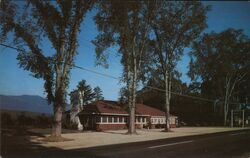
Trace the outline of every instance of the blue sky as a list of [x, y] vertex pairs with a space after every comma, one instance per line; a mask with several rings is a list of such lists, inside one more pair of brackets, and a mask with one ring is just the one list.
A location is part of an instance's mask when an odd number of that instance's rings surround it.
[[[24, 95], [22, 94], [45, 96], [43, 85], [43, 81], [32, 77], [29, 72], [19, 68], [16, 58], [17, 53], [13, 50], [6, 48], [0, 47], [0, 87], [0, 94], [9, 95]], [[243, 29], [245, 34], [250, 35], [250, 2], [218, 2], [208, 1], [203, 3], [206, 5], [212, 5], [212, 10], [207, 14], [208, 18], [207, 21], [208, 27], [204, 32], [210, 32], [212, 31], [219, 32], [225, 29], [230, 28]], [[122, 67], [120, 63], [120, 57], [116, 55], [115, 49], [109, 49], [109, 68], [107, 69], [95, 65], [95, 57], [94, 46], [90, 42], [97, 34], [96, 26], [92, 20], [93, 13], [89, 13], [86, 18], [82, 27], [79, 37], [79, 43], [78, 54], [75, 58], [75, 64], [86, 68], [108, 74], [115, 76], [120, 77], [122, 73]], [[116, 80], [108, 78], [89, 72], [78, 69], [72, 69], [71, 76], [68, 92], [74, 89], [80, 80], [85, 79], [92, 87], [99, 86], [103, 91], [104, 99], [116, 100], [119, 95], [119, 91], [122, 85]], [[190, 80], [186, 74], [188, 70], [189, 57], [188, 56], [188, 51], [185, 51], [184, 56], [177, 66], [178, 70], [182, 73], [181, 79], [189, 84]], [[42, 47], [44, 50], [51, 51], [51, 47], [49, 43], [45, 42]]]

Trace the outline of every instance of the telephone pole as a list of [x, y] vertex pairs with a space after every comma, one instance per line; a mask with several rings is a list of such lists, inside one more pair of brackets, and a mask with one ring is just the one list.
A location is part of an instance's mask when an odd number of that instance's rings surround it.
[[233, 110], [231, 110], [231, 127], [233, 127]]
[[245, 115], [244, 117], [245, 114], [245, 110], [241, 111], [244, 113], [242, 114], [243, 120], [242, 127], [244, 127], [245, 119], [244, 120]]

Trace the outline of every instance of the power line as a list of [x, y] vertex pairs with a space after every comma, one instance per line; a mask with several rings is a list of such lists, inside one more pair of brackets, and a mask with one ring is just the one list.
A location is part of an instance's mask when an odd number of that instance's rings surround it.
[[[103, 76], [117, 80], [121, 80], [119, 78], [108, 74], [102, 73], [94, 70], [88, 69], [80, 66], [74, 65], [70, 65], [73, 67], [86, 71], [97, 74]], [[170, 93], [176, 95], [189, 98], [205, 101], [210, 102], [215, 102], [215, 100], [205, 98], [201, 97], [200, 97], [189, 95], [182, 94], [175, 92], [170, 91]], [[169, 91], [166, 91], [166, 90], [151, 86], [146, 85], [145, 87], [159, 91], [160, 91], [165, 93]], [[12, 46], [7, 45], [0, 43], [0, 45], [13, 49], [20, 51], [24, 51], [23, 50], [16, 48]], [[241, 103], [229, 103], [232, 104], [243, 104]]]
[[[73, 67], [86, 71], [97, 74], [103, 76], [117, 80], [118, 80], [120, 79], [116, 77], [108, 74], [102, 73], [89, 69], [79, 66], [75, 65], [72, 65]], [[194, 96], [186, 95], [174, 92], [169, 92], [172, 94], [181, 96], [185, 97], [194, 98], [192, 99], [197, 99], [205, 101], [213, 102], [215, 101], [210, 99], [198, 97]], [[166, 92], [166, 90], [151, 86], [145, 86], [145, 87], [156, 90], [163, 92]], [[0, 43], [0, 45], [13, 49], [17, 50], [19, 51], [20, 49], [10, 46], [3, 44]]]
[[[86, 68], [74, 65], [72, 66], [76, 68], [77, 68], [90, 72], [103, 76], [117, 80], [118, 80], [120, 79], [116, 77], [108, 74], [98, 72], [90, 69], [86, 69]], [[170, 91], [170, 93], [176, 95], [180, 96], [185, 97], [196, 99], [197, 99], [210, 102], [214, 102], [214, 100], [205, 98], [203, 98], [195, 96], [188, 95], [182, 94], [175, 92]], [[159, 91], [164, 92], [166, 92], [166, 90], [151, 86], [146, 85], [145, 87]]]
[[24, 50], [18, 48], [8, 45], [0, 43], [0, 45], [1, 45], [8, 48], [14, 49], [18, 51], [25, 52]]
[[[170, 91], [170, 93], [176, 95], [188, 98], [190, 98], [204, 101], [213, 102], [214, 104], [215, 100], [205, 98], [194, 96], [182, 94], [175, 92]], [[87, 69], [83, 67], [73, 65], [73, 67], [81, 69], [85, 71], [86, 71], [97, 74], [103, 76], [117, 80], [118, 80], [120, 79], [116, 77], [108, 74], [102, 73], [89, 69]], [[164, 92], [165, 94], [166, 90], [151, 86], [146, 85], [145, 87], [159, 91]], [[243, 104], [241, 103], [229, 103], [232, 104]], [[223, 101], [218, 101], [221, 102]]]
[[108, 74], [98, 72], [94, 70], [89, 69], [82, 67], [74, 65], [73, 66], [73, 67], [86, 71], [97, 74], [103, 76], [117, 80], [119, 80], [119, 78], [113, 76]]
[[[195, 96], [182, 94], [175, 92], [170, 91], [171, 94], [181, 96], [183, 97], [195, 99], [209, 102], [213, 102], [213, 104], [216, 100], [204, 98]], [[94, 70], [83, 68], [85, 67], [81, 67], [79, 66], [73, 65], [73, 67], [81, 69], [85, 71], [86, 71], [97, 74], [103, 76], [117, 80], [121, 80], [120, 79], [114, 76], [107, 74], [98, 72]], [[155, 90], [160, 91], [165, 93], [167, 92], [166, 90], [151, 86], [146, 85], [145, 87]], [[229, 104], [244, 104], [242, 103], [234, 103], [230, 102]], [[218, 101], [221, 102], [225, 102], [223, 101]]]
[[[184, 97], [196, 99], [210, 102], [214, 102], [214, 100], [200, 97], [188, 95], [182, 94], [175, 92], [170, 91], [170, 93], [176, 95]], [[166, 90], [154, 87], [150, 86], [144, 86], [155, 90], [156, 90], [164, 92], [166, 92]]]
[[[81, 69], [85, 71], [86, 71], [97, 74], [103, 76], [117, 80], [118, 80], [120, 79], [116, 77], [108, 74], [98, 72], [90, 69], [86, 69], [86, 68], [74, 65], [73, 66], [73, 67]], [[176, 95], [189, 98], [201, 100], [210, 102], [214, 102], [214, 100], [205, 98], [203, 98], [195, 96], [188, 95], [182, 94], [175, 92], [170, 91], [170, 93]], [[159, 91], [164, 92], [166, 92], [166, 90], [151, 86], [146, 85], [145, 87]]]
[[[0, 45], [1, 45], [8, 48], [14, 49], [21, 52], [25, 52], [25, 50], [21, 49], [8, 45], [0, 43]], [[115, 58], [115, 52], [110, 50], [107, 50], [106, 52], [113, 55]], [[84, 47], [88, 47], [90, 50], [90, 47], [85, 43], [82, 44], [86, 46]], [[90, 42], [91, 44], [91, 41], [85, 40], [84, 41]], [[115, 63], [119, 64], [118, 61], [115, 61]], [[36, 55], [35, 53], [34, 55]]]
[[[106, 53], [113, 55], [111, 56], [116, 57], [119, 55], [115, 53], [117, 52], [112, 51], [114, 50], [106, 49], [105, 52], [108, 52]], [[88, 44], [84, 43], [81, 44], [90, 49], [91, 49]], [[90, 43], [92, 42], [87, 40], [83, 39], [81, 39]], [[119, 62], [115, 60], [115, 63], [120, 64]], [[113, 60], [112, 62], [114, 62]]]

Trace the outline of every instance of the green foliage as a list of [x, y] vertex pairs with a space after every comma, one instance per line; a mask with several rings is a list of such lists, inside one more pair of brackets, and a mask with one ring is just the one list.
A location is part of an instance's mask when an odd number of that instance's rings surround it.
[[[141, 89], [138, 93], [138, 100], [143, 100], [143, 103], [157, 108], [163, 110], [165, 110], [164, 106], [165, 104], [165, 92], [160, 91], [152, 89], [146, 86], [150, 86], [155, 87], [160, 89], [164, 89], [165, 87], [165, 83], [163, 77], [158, 73], [155, 74], [149, 79], [144, 88]], [[178, 78], [175, 78], [173, 75], [172, 77], [172, 91], [173, 91], [180, 94], [186, 94], [190, 93], [189, 87]], [[175, 96], [172, 96], [172, 103], [171, 101], [173, 109], [174, 107], [176, 108], [180, 102], [179, 102], [182, 98], [183, 97], [173, 95]], [[171, 111], [172, 113], [177, 111]]]
[[[102, 95], [102, 90], [98, 86], [96, 87], [92, 90], [91, 86], [87, 84], [86, 80], [82, 80], [78, 83], [77, 88], [77, 90], [73, 90], [71, 93], [71, 103], [75, 109], [73, 109], [77, 111], [80, 110], [81, 112], [83, 104], [84, 105], [86, 105], [94, 101], [101, 100], [105, 99], [104, 98]], [[79, 103], [80, 101], [82, 105], [79, 105]], [[81, 101], [79, 100], [82, 99]]]
[[[170, 109], [170, 113], [177, 116], [180, 124], [186, 123], [186, 125], [196, 126], [209, 125], [222, 125], [222, 119], [221, 119], [223, 115], [219, 112], [219, 107], [216, 108], [216, 118], [213, 107], [214, 103], [212, 102], [206, 102], [194, 99], [172, 94], [170, 104], [171, 104]], [[164, 106], [165, 104], [165, 93], [160, 91], [152, 89], [145, 87], [139, 91], [137, 96], [138, 100], [143, 100], [143, 103], [158, 109], [165, 110]], [[193, 96], [201, 97], [200, 93], [196, 90], [198, 89], [196, 83], [194, 84], [187, 85], [180, 80], [173, 78], [172, 81], [172, 91], [181, 94]], [[164, 89], [165, 84], [164, 81], [155, 80], [155, 81], [150, 80], [149, 85], [162, 89]]]
[[237, 76], [245, 75], [239, 84], [235, 88], [234, 93], [234, 97], [244, 101], [246, 96], [250, 97], [249, 91], [245, 90], [250, 88], [249, 82], [250, 82], [249, 70], [250, 68], [250, 38], [244, 35], [242, 30], [228, 29], [220, 33], [213, 32], [204, 34], [202, 37], [193, 44], [193, 49], [190, 54], [193, 59], [191, 60], [190, 65], [189, 75], [193, 81], [200, 82], [201, 86], [201, 93], [205, 96], [215, 99], [219, 98], [223, 98], [225, 95], [226, 78], [230, 76], [233, 80], [237, 80]]
[[126, 87], [122, 87], [120, 90], [119, 95], [119, 99], [118, 97], [119, 102], [121, 102], [123, 104], [127, 104], [128, 102], [129, 91], [128, 90]]
[[[20, 67], [31, 72], [34, 77], [41, 78], [45, 81], [44, 85], [45, 91], [47, 94], [48, 101], [57, 104], [64, 104], [66, 91], [69, 81], [69, 73], [73, 63], [73, 59], [76, 53], [76, 49], [78, 44], [77, 40], [77, 36], [80, 29], [80, 25], [83, 20], [84, 16], [89, 9], [91, 9], [93, 2], [89, 0], [65, 1], [59, 1], [53, 2], [32, 0], [16, 4], [16, 2], [3, 0], [1, 3], [1, 11], [3, 11], [0, 16], [1, 22], [0, 28], [1, 30], [1, 42], [5, 41], [8, 37], [8, 33], [13, 33], [13, 39], [11, 39], [20, 50], [18, 57]], [[52, 46], [51, 52], [45, 52], [41, 48], [41, 44], [43, 40], [48, 40]], [[45, 53], [51, 55], [46, 57]]]
[[[61, 137], [61, 122], [63, 109], [65, 105], [68, 85], [69, 85], [70, 71], [72, 67], [78, 44], [78, 40], [77, 40], [81, 24], [88, 10], [92, 8], [94, 1], [90, 0], [86, 0], [64, 1], [66, 0], [54, 1], [28, 0], [25, 2], [20, 3], [11, 1], [3, 0], [1, 3], [1, 11], [3, 11], [0, 15], [1, 42], [6, 40], [8, 33], [12, 33], [11, 40], [20, 50], [17, 58], [19, 61], [19, 66], [24, 69], [30, 71], [34, 77], [43, 79], [45, 81], [44, 86], [49, 103], [53, 103], [54, 111], [54, 118], [52, 136]], [[49, 41], [52, 47], [51, 52], [47, 52], [41, 49], [41, 44], [44, 40]]]
[[18, 128], [24, 126], [40, 127], [39, 128], [43, 127], [45, 128], [50, 127], [52, 120], [51, 122], [51, 117], [44, 114], [36, 114], [31, 115], [24, 112], [10, 112], [12, 113], [6, 112], [2, 112], [1, 115], [1, 127], [8, 127], [13, 128], [11, 127]]
[[82, 80], [78, 83], [77, 88], [81, 93], [82, 91], [83, 99], [83, 105], [85, 105], [91, 102], [93, 99], [95, 95], [92, 90], [91, 86], [86, 83], [86, 80]]
[[[105, 53], [106, 49], [112, 46], [118, 46], [119, 50], [118, 52], [122, 55], [122, 61], [121, 61], [124, 66], [124, 75], [133, 68], [133, 59], [136, 57], [138, 70], [144, 66], [141, 66], [147, 64], [148, 55], [145, 55], [150, 52], [147, 52], [146, 46], [149, 41], [149, 20], [152, 19], [152, 12], [155, 6], [153, 2], [149, 1], [130, 1], [114, 0], [112, 1], [101, 1], [97, 6], [98, 10], [97, 14], [94, 19], [97, 25], [98, 31], [99, 29], [99, 34], [93, 42], [96, 47], [96, 56], [97, 60], [101, 63], [106, 62]], [[128, 64], [132, 66], [129, 69]], [[145, 62], [139, 62], [143, 60]]]
[[7, 127], [13, 125], [14, 125], [14, 123], [13, 119], [10, 114], [9, 114], [5, 112], [3, 113], [1, 113], [1, 121], [0, 119], [1, 123], [1, 127]]
[[93, 96], [94, 100], [98, 101], [96, 100], [104, 100], [104, 99], [101, 88], [98, 86], [93, 89], [94, 97]]
[[[179, 60], [183, 54], [184, 48], [189, 47], [190, 43], [197, 38], [206, 26], [206, 13], [210, 8], [203, 6], [200, 2], [194, 1], [155, 1], [156, 9], [153, 13], [153, 18], [150, 22], [150, 30], [151, 36], [148, 48], [154, 54], [150, 60], [155, 62], [151, 62], [150, 65], [152, 73], [147, 73], [149, 74], [146, 79], [148, 79], [148, 83], [152, 82], [153, 84], [155, 81], [155, 77], [159, 77], [159, 83], [163, 82], [163, 88], [161, 88], [165, 90], [165, 102], [164, 109], [166, 113], [166, 117], [170, 116], [169, 112], [171, 108], [169, 104], [172, 104], [171, 99], [171, 92], [174, 87], [173, 83], [178, 83], [174, 81], [175, 78], [179, 78], [181, 74], [176, 70], [176, 65]], [[166, 121], [166, 130], [169, 130], [169, 121]], [[162, 95], [157, 96], [158, 100], [162, 102]]]
[[50, 118], [47, 116], [43, 114], [39, 115], [35, 118], [36, 125], [37, 123], [39, 126], [40, 127], [50, 127], [51, 123], [51, 118]]
[[157, 66], [155, 67], [161, 71], [159, 72], [165, 75], [165, 71], [169, 71], [169, 73], [173, 73], [176, 65], [183, 53], [184, 48], [188, 47], [192, 41], [199, 37], [200, 34], [206, 26], [206, 13], [210, 8], [203, 6], [200, 2], [184, 1], [172, 2], [174, 1], [157, 1], [158, 8], [154, 15], [155, 17], [151, 22], [153, 37], [151, 43], [151, 50], [155, 53], [155, 57], [157, 61]]

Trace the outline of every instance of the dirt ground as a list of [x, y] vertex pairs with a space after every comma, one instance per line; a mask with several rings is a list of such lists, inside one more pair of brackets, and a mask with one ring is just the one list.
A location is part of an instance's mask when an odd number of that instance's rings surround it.
[[[70, 133], [62, 134], [62, 136], [66, 138], [73, 139], [73, 141], [59, 142], [44, 142], [42, 136], [38, 135], [29, 136], [30, 142], [37, 143], [44, 147], [54, 148], [52, 147], [59, 148], [65, 150], [83, 148], [93, 147], [106, 145], [126, 143], [143, 141], [160, 139], [178, 137], [184, 136], [199, 135], [213, 133], [229, 131], [241, 130], [244, 128], [235, 128], [215, 127], [183, 127], [179, 128], [173, 128], [171, 132], [162, 132], [162, 129], [151, 129], [149, 130], [145, 129], [141, 130], [137, 130], [137, 135], [126, 135], [127, 130], [108, 131], [100, 132], [93, 132], [93, 131], [78, 133]], [[42, 131], [35, 128], [32, 132], [36, 132], [37, 129], [41, 133]], [[50, 135], [45, 134], [45, 137]], [[243, 129], [249, 129], [248, 127]]]

